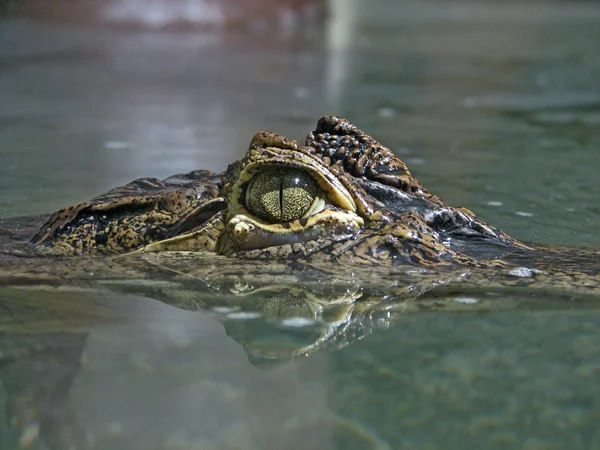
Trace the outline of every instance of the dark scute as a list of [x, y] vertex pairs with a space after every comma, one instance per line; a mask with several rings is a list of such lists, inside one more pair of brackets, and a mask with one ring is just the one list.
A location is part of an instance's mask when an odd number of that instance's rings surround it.
[[[432, 213], [428, 219], [428, 224], [438, 231], [441, 232], [451, 232], [465, 228], [468, 229], [471, 221], [469, 221], [467, 217], [452, 210], [446, 209], [438, 209]], [[470, 234], [465, 230], [465, 234]]]
[[372, 139], [360, 134], [356, 133], [356, 127], [345, 119], [335, 116], [327, 116], [318, 120], [315, 130], [309, 133], [306, 139], [306, 145], [315, 148], [322, 154], [336, 160], [344, 160], [354, 152], [363, 153], [366, 149]]
[[388, 161], [383, 161], [379, 163], [371, 165], [371, 172], [373, 176], [381, 175], [396, 176], [402, 176], [408, 173], [404, 168], [400, 168], [388, 163]]
[[427, 217], [427, 224], [440, 233], [440, 237], [452, 249], [473, 257], [480, 259], [489, 259], [500, 258], [508, 251], [515, 248], [515, 244], [511, 241], [506, 240], [499, 234], [495, 234], [494, 228], [486, 229], [478, 221], [470, 218], [461, 212], [448, 208], [450, 209], [439, 209], [435, 211]]
[[413, 196], [401, 190], [378, 182], [365, 179], [358, 179], [357, 182], [365, 191], [375, 199], [381, 202], [390, 211], [400, 214], [407, 211], [415, 211], [426, 214], [440, 207], [423, 198]]
[[[315, 134], [323, 133], [336, 134], [347, 134], [350, 130], [354, 129], [354, 126], [344, 119], [340, 117], [334, 116], [325, 116], [318, 120], [315, 130]], [[336, 128], [336, 126], [341, 123], [343, 125]]]

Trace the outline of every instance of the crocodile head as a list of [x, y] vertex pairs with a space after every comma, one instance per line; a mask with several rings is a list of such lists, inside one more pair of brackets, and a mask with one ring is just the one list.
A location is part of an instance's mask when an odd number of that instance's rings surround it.
[[305, 144], [264, 130], [255, 135], [244, 158], [234, 163], [221, 175], [198, 171], [172, 177], [162, 181], [146, 178], [115, 189], [98, 198], [57, 212], [45, 223], [32, 240], [38, 252], [65, 255], [183, 250], [214, 252], [236, 258], [275, 259], [303, 259], [357, 264], [410, 265], [429, 267], [460, 265], [502, 266], [501, 256], [509, 250], [526, 247], [499, 230], [481, 221], [470, 210], [450, 206], [428, 191], [413, 176], [404, 163], [387, 148], [342, 117], [328, 116], [319, 120], [315, 130], [308, 134]]

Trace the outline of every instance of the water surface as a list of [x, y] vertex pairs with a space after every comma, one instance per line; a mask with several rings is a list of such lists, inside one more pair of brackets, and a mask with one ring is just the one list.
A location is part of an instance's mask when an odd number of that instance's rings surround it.
[[[71, 26], [14, 19], [0, 25], [0, 217], [48, 213], [142, 176], [163, 177], [201, 167], [219, 172], [244, 153], [252, 134], [264, 128], [301, 139], [320, 116], [331, 113], [345, 116], [396, 152], [428, 189], [453, 205], [463, 205], [517, 238], [528, 241], [597, 247], [600, 224], [597, 173], [600, 162], [600, 64], [598, 57], [600, 6], [590, 2], [480, 3], [395, 2], [382, 0], [335, 10], [324, 28], [316, 24], [291, 34], [278, 31], [202, 31], [168, 32]], [[160, 279], [150, 283], [69, 288], [0, 287], [0, 448], [100, 448], [104, 449], [435, 448], [599, 448], [600, 319], [594, 298], [571, 292], [482, 290], [438, 294], [457, 299], [457, 308], [366, 316], [353, 324], [348, 338], [292, 358], [282, 357], [317, 340], [333, 322], [339, 330], [346, 324], [343, 308], [313, 322], [278, 315], [263, 302], [276, 296], [268, 290], [242, 303], [233, 293], [187, 295], [184, 303], [155, 300], [179, 285]]]

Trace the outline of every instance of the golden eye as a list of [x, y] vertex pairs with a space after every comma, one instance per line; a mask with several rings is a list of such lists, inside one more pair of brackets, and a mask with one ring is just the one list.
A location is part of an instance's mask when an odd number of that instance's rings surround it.
[[246, 193], [246, 207], [254, 214], [264, 220], [275, 223], [286, 222], [302, 218], [310, 209], [317, 196], [319, 188], [317, 182], [306, 171], [286, 168], [269, 168], [255, 175], [249, 183]]

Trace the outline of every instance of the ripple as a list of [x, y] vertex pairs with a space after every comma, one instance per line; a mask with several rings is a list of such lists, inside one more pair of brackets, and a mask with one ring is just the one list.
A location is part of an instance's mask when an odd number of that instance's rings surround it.
[[233, 312], [226, 315], [227, 319], [236, 320], [248, 320], [257, 319], [261, 317], [262, 316], [260, 313], [256, 312]]
[[316, 320], [302, 317], [293, 317], [291, 318], [287, 318], [281, 321], [281, 325], [287, 327], [295, 328], [312, 326], [316, 324]]

